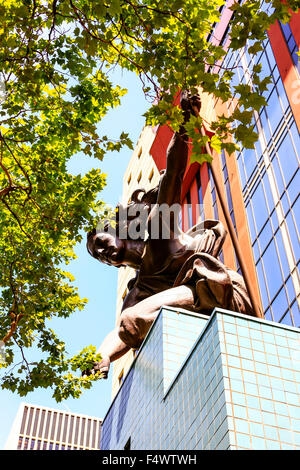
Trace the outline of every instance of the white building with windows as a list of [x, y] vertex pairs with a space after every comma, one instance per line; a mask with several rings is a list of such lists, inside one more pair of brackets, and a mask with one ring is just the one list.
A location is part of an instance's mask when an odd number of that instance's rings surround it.
[[21, 403], [6, 443], [5, 450], [99, 450], [100, 446], [102, 419], [72, 412], [54, 409], [42, 406], [38, 406], [26, 403]]

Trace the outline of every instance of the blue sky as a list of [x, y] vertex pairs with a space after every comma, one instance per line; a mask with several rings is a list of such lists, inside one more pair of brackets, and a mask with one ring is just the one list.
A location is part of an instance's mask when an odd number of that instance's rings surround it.
[[[77, 312], [68, 319], [53, 319], [49, 326], [57, 332], [60, 338], [65, 341], [68, 352], [72, 355], [77, 353], [84, 347], [91, 344], [98, 347], [106, 335], [114, 328], [117, 284], [117, 268], [106, 266], [88, 256], [84, 241], [76, 247], [77, 259], [68, 264], [68, 269], [75, 277], [75, 284], [78, 288], [80, 295], [89, 299], [87, 306], [81, 312]], [[101, 417], [105, 415], [111, 402], [111, 374], [109, 379], [95, 382], [91, 390], [86, 391], [78, 400], [70, 399], [58, 404], [52, 397], [52, 391], [40, 389], [23, 397], [0, 389], [0, 449], [4, 448], [5, 443], [20, 403], [24, 401], [37, 405], [53, 407], [59, 409]], [[135, 74], [115, 71], [111, 77], [113, 81], [128, 89], [128, 93], [124, 96], [120, 107], [110, 112], [100, 124], [101, 133], [117, 139], [122, 131], [128, 132], [135, 145], [144, 124], [143, 114], [149, 106], [141, 90], [141, 84]], [[114, 152], [107, 155], [102, 162], [81, 155], [74, 157], [70, 164], [70, 171], [75, 174], [87, 172], [90, 168], [100, 168], [103, 173], [107, 174], [107, 185], [101, 193], [101, 198], [108, 204], [114, 206], [121, 199], [123, 175], [129, 161], [132, 151], [124, 148], [120, 153]]]

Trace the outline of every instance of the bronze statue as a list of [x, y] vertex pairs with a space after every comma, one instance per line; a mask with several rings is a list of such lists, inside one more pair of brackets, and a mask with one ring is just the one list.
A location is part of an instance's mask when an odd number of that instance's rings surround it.
[[[237, 273], [227, 268], [218, 258], [226, 233], [222, 223], [214, 220], [205, 220], [197, 230], [184, 233], [178, 229], [178, 220], [174, 214], [169, 222], [170, 234], [168, 238], [161, 236], [144, 240], [142, 236], [138, 239], [120, 239], [118, 235], [114, 236], [106, 231], [98, 233], [95, 229], [87, 235], [87, 247], [90, 254], [100, 261], [116, 267], [127, 265], [137, 270], [137, 277], [129, 283], [129, 291], [124, 301], [118, 325], [104, 340], [98, 351], [102, 356], [102, 361], [95, 364], [93, 369], [84, 373], [89, 374], [100, 370], [106, 378], [111, 362], [119, 358], [132, 348], [139, 348], [162, 305], [180, 307], [210, 315], [216, 306], [249, 315], [254, 315], [242, 277]], [[159, 209], [162, 204], [181, 204], [181, 187], [188, 159], [188, 139], [183, 125], [178, 133], [174, 134], [167, 151], [167, 167], [157, 187], [147, 193], [141, 190], [135, 191], [131, 204], [141, 204], [150, 211], [147, 221], [148, 232], [151, 233], [151, 224], [159, 220], [161, 234], [163, 223], [163, 216]], [[197, 95], [192, 97], [184, 92], [181, 97], [181, 104], [185, 124], [192, 113], [198, 113], [201, 105], [200, 99]]]

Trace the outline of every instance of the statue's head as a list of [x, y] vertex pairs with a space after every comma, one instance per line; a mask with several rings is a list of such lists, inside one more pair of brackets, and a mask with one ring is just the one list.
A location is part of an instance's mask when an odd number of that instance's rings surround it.
[[92, 231], [88, 232], [87, 237], [87, 249], [90, 255], [97, 259], [103, 263], [114, 266], [119, 267], [124, 266], [125, 245], [124, 240], [121, 240], [117, 235], [113, 235], [107, 230], [102, 231], [98, 231], [94, 228]]
[[87, 234], [87, 249], [90, 255], [102, 262], [109, 265], [120, 267], [128, 265], [137, 268], [139, 263], [139, 252], [141, 257], [145, 243], [145, 237], [147, 226], [147, 221], [151, 205], [156, 203], [157, 197], [158, 187], [147, 192], [142, 189], [135, 190], [131, 197], [129, 204], [125, 207], [118, 205], [116, 209], [116, 215], [114, 223], [108, 222], [101, 225], [101, 228], [95, 228]]

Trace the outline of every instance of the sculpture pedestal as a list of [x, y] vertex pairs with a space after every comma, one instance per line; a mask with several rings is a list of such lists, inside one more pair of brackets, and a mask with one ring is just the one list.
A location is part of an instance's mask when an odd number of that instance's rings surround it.
[[185, 310], [163, 307], [147, 336], [120, 389], [103, 420], [101, 450], [123, 449], [130, 442], [130, 450], [214, 450], [237, 449], [300, 449], [300, 367], [300, 329], [242, 315], [222, 309], [216, 309], [211, 317], [195, 314]]

